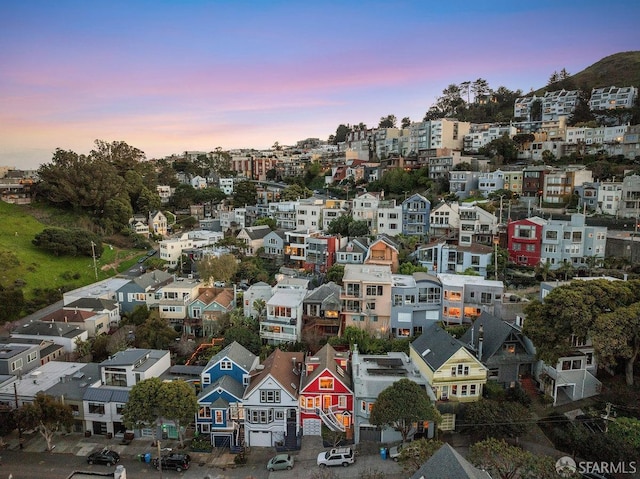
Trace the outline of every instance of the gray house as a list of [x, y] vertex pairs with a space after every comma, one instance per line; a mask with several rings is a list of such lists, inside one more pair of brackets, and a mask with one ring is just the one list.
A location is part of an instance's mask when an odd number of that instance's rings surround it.
[[277, 230], [267, 233], [264, 237], [264, 254], [270, 257], [278, 259], [283, 262], [284, 256], [284, 249], [286, 242], [286, 236], [284, 230]]
[[368, 252], [369, 246], [369, 242], [367, 238], [353, 238], [348, 241], [346, 245], [338, 250], [336, 254], [336, 263], [341, 264], [363, 264]]
[[327, 338], [339, 335], [341, 322], [340, 318], [340, 314], [342, 307], [342, 303], [340, 299], [341, 287], [333, 282], [329, 282], [318, 287], [309, 293], [305, 298], [303, 302], [303, 329], [312, 330], [316, 333]]
[[451, 446], [447, 442], [431, 456], [409, 479], [491, 479], [491, 477], [486, 471], [476, 468]]
[[158, 270], [154, 270], [133, 279], [121, 286], [116, 292], [116, 296], [120, 306], [120, 310], [124, 313], [132, 312], [136, 306], [151, 306], [158, 303], [160, 298], [156, 298], [156, 293], [161, 287], [174, 281], [174, 276], [168, 273]]
[[533, 373], [533, 366], [535, 362], [535, 348], [529, 339], [523, 335], [521, 330], [518, 326], [506, 322], [488, 313], [483, 312], [460, 339], [468, 348], [488, 369], [488, 380], [495, 380], [504, 387], [514, 387], [522, 377], [529, 376]]
[[412, 275], [392, 275], [391, 306], [391, 332], [394, 337], [408, 337], [421, 335], [428, 325], [440, 320], [442, 303], [442, 284], [436, 276], [426, 273], [420, 272]]
[[12, 342], [8, 342], [0, 345], [0, 375], [20, 375], [28, 372], [40, 365], [40, 349], [38, 345]]

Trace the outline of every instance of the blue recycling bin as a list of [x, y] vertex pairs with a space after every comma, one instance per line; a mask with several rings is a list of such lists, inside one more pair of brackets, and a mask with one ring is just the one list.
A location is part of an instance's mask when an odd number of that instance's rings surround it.
[[386, 460], [387, 458], [387, 450], [384, 446], [383, 448], [380, 448], [380, 455], [383, 460]]
[[151, 462], [151, 453], [146, 453], [144, 457], [145, 461], [146, 464], [147, 462], [147, 464]]

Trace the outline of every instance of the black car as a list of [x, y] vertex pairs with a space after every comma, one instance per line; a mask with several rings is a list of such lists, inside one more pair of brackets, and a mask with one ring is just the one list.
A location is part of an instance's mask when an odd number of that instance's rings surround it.
[[163, 470], [175, 470], [178, 472], [189, 469], [191, 457], [187, 454], [183, 454], [171, 453], [172, 454], [163, 455], [160, 461], [156, 457], [153, 461], [153, 465], [156, 469], [160, 469], [160, 462]]
[[90, 454], [87, 458], [88, 464], [99, 464], [114, 465], [120, 461], [120, 457], [118, 453], [112, 450], [106, 449]]

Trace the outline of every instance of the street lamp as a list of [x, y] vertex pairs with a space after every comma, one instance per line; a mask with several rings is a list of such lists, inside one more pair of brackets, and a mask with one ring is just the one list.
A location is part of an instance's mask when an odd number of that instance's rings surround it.
[[493, 240], [494, 246], [494, 275], [496, 282], [498, 279], [498, 249], [499, 237], [495, 235]]

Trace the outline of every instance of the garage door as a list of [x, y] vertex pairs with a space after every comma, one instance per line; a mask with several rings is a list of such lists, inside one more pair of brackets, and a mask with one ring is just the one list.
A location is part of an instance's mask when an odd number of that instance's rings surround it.
[[321, 436], [321, 419], [303, 419], [303, 435], [308, 436]]
[[252, 447], [268, 447], [272, 446], [271, 439], [271, 432], [255, 431], [251, 431], [249, 438], [250, 440], [249, 445]]

